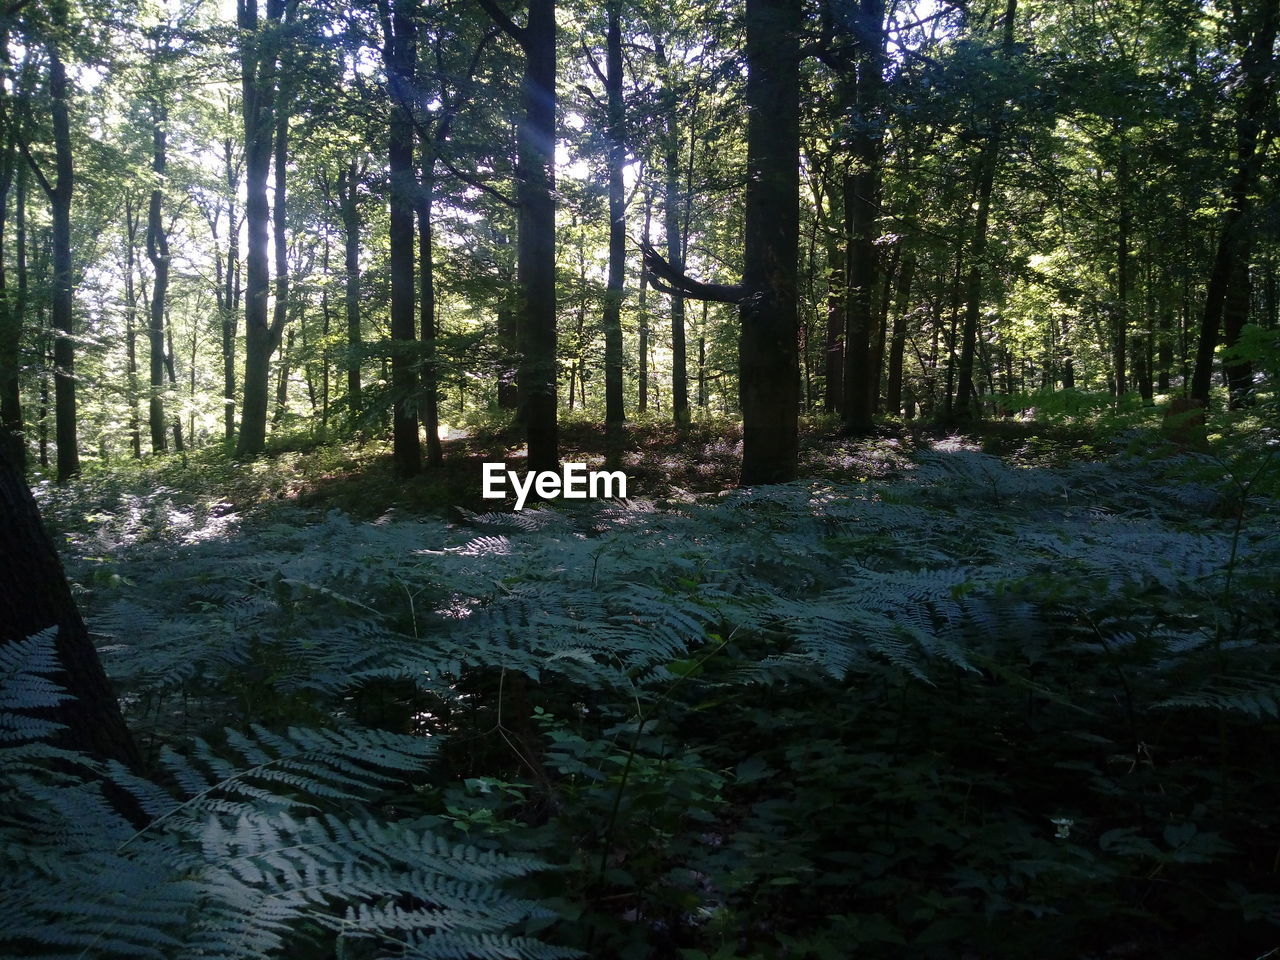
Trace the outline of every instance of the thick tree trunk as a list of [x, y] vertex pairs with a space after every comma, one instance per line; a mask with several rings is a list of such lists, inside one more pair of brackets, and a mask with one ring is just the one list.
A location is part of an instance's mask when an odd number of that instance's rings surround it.
[[169, 281], [169, 253], [168, 238], [163, 219], [163, 183], [166, 176], [166, 110], [162, 104], [154, 103], [152, 107], [153, 154], [152, 167], [155, 180], [150, 196], [146, 244], [147, 254], [153, 268], [153, 280], [149, 319], [150, 371], [149, 419], [152, 454], [167, 451], [166, 427], [164, 409], [165, 373], [164, 367], [165, 335], [164, 321]]
[[622, 0], [608, 0], [608, 18], [606, 64], [607, 128], [609, 181], [608, 192], [609, 222], [609, 259], [607, 289], [604, 306], [606, 425], [615, 426], [625, 421], [623, 373], [623, 341], [621, 323], [621, 308], [624, 297], [625, 271], [625, 203], [623, 173], [626, 158], [622, 44], [619, 8]]
[[525, 69], [522, 87], [523, 114], [518, 133], [518, 163], [520, 172], [517, 193], [519, 211], [518, 276], [520, 303], [518, 329], [521, 348], [520, 389], [523, 421], [528, 439], [527, 469], [552, 472], [560, 465], [558, 452], [555, 257], [556, 250], [554, 157], [556, 101], [556, 39], [555, 0], [529, 0], [527, 23], [523, 31]]
[[748, 76], [746, 94], [748, 113], [744, 267], [743, 284], [746, 294], [739, 305], [741, 327], [739, 341], [740, 383], [744, 444], [741, 480], [742, 484], [785, 482], [796, 478], [798, 453], [799, 376], [797, 350], [797, 254], [799, 234], [799, 33], [802, 17], [800, 0], [748, 0], [746, 11]]
[[391, 288], [390, 319], [393, 402], [392, 421], [393, 458], [398, 476], [409, 477], [421, 472], [421, 449], [416, 404], [418, 387], [414, 352], [409, 347], [417, 341], [414, 307], [415, 291], [414, 214], [418, 187], [413, 165], [414, 126], [411, 112], [414, 93], [416, 52], [416, 5], [411, 8], [412, 0], [396, 0], [384, 25], [384, 55], [388, 73], [391, 113], [388, 153], [389, 173], [389, 253]]
[[40, 520], [39, 511], [20, 471], [6, 456], [0, 455], [0, 542], [6, 545], [0, 553], [0, 645], [20, 641], [51, 628], [56, 629], [55, 650], [62, 671], [52, 678], [72, 696], [45, 715], [64, 726], [56, 738], [60, 745], [103, 759], [117, 760], [136, 771], [141, 769], [141, 758], [121, 715], [120, 709], [92, 642], [77, 609], [56, 551]]
[[[269, 238], [271, 212], [267, 197], [267, 181], [273, 157], [276, 63], [275, 45], [266, 42], [266, 31], [259, 29], [258, 0], [237, 0], [238, 24], [243, 37], [241, 55], [246, 172], [246, 222], [248, 237], [245, 288], [245, 362], [242, 410], [237, 452], [244, 457], [262, 453], [265, 442], [269, 395], [270, 357], [278, 345], [279, 333], [268, 320], [268, 302], [270, 291]], [[284, 0], [267, 0], [267, 19], [278, 24], [283, 14]]]

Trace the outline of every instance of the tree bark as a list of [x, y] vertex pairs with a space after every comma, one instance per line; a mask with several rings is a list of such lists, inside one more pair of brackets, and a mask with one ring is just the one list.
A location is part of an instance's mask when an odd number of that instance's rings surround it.
[[272, 33], [278, 29], [284, 10], [284, 0], [267, 0], [267, 25], [259, 24], [258, 0], [237, 0], [238, 24], [242, 35], [241, 68], [246, 174], [246, 222], [248, 237], [245, 285], [245, 361], [242, 409], [237, 451], [240, 456], [251, 456], [262, 452], [265, 442], [269, 395], [270, 358], [278, 344], [280, 332], [267, 320], [270, 285], [269, 247], [270, 209], [267, 198], [267, 181], [273, 157], [276, 63], [276, 40]]
[[71, 208], [74, 184], [74, 172], [68, 101], [69, 96], [66, 70], [56, 43], [50, 42], [47, 47], [49, 59], [51, 108], [55, 148], [56, 181], [46, 189], [50, 199], [52, 218], [52, 283], [51, 318], [54, 334], [55, 391], [54, 396], [57, 480], [63, 482], [77, 475], [80, 469], [77, 441], [77, 409], [74, 364], [73, 293], [71, 238]]
[[624, 297], [626, 241], [625, 236], [625, 203], [623, 173], [626, 157], [623, 93], [623, 66], [619, 0], [607, 0], [608, 16], [606, 66], [607, 129], [609, 182], [608, 189], [609, 227], [609, 259], [607, 289], [604, 306], [606, 427], [617, 426], [625, 421], [623, 370], [623, 341], [621, 323], [621, 308]]
[[434, 155], [423, 142], [423, 169], [417, 209], [420, 283], [420, 330], [423, 347], [422, 400], [422, 422], [426, 435], [427, 461], [430, 466], [439, 466], [444, 461], [439, 433], [439, 375], [437, 367], [437, 341], [432, 222], [435, 184], [434, 173]]
[[149, 419], [152, 454], [167, 451], [166, 427], [164, 409], [165, 373], [164, 365], [165, 345], [165, 312], [169, 279], [170, 258], [167, 233], [163, 220], [163, 188], [166, 175], [166, 110], [162, 103], [155, 102], [151, 105], [153, 142], [152, 168], [154, 180], [149, 203], [146, 243], [147, 254], [153, 268], [153, 280], [148, 331], [150, 348], [149, 367], [150, 376]]
[[[990, 207], [996, 171], [999, 163], [1001, 132], [999, 119], [993, 119], [995, 127], [988, 136], [978, 160], [977, 177], [977, 214], [969, 256], [970, 260], [964, 320], [962, 325], [957, 390], [952, 414], [965, 421], [981, 411], [974, 408], [974, 382], [973, 371], [976, 341], [981, 311]], [[1012, 54], [1017, 0], [1007, 0], [1003, 29], [1002, 49], [1006, 58]]]
[[417, 379], [414, 356], [408, 346], [418, 341], [415, 328], [414, 213], [416, 204], [417, 182], [413, 166], [414, 131], [412, 109], [416, 59], [416, 7], [411, 0], [394, 0], [394, 5], [384, 15], [384, 52], [391, 103], [391, 118], [388, 144], [391, 290], [390, 319], [393, 402], [392, 421], [393, 459], [398, 476], [411, 477], [421, 472], [421, 449], [416, 409]]
[[1218, 244], [1209, 278], [1190, 393], [1191, 398], [1208, 405], [1214, 355], [1227, 306], [1229, 288], [1248, 276], [1241, 273], [1242, 252], [1247, 252], [1251, 197], [1265, 152], [1258, 148], [1268, 121], [1274, 122], [1275, 46], [1279, 0], [1261, 0], [1258, 9], [1258, 25], [1242, 58], [1243, 92], [1236, 121], [1236, 167], [1228, 193], [1228, 207], [1223, 217]]
[[[15, 215], [19, 264], [25, 255], [25, 191], [21, 179], [25, 173], [15, 145], [11, 141], [5, 148], [0, 165], [0, 456], [6, 456], [21, 469], [25, 466], [25, 448], [19, 380], [22, 327], [22, 296], [12, 297], [8, 288], [7, 263], [5, 250], [9, 193], [16, 176], [19, 180]], [[19, 266], [20, 277], [25, 274], [25, 266]]]
[[338, 183], [341, 214], [344, 233], [344, 300], [347, 329], [348, 356], [347, 365], [347, 383], [348, 405], [353, 417], [360, 412], [362, 405], [361, 360], [362, 339], [360, 309], [360, 291], [358, 183], [361, 178], [361, 171], [356, 160], [352, 159], [346, 169], [340, 171]]
[[[663, 99], [665, 115], [664, 162], [665, 178], [663, 208], [668, 262], [674, 270], [681, 272], [685, 269], [683, 236], [681, 228], [681, 200], [679, 150], [680, 138], [678, 119], [679, 103], [673, 82], [668, 73], [664, 80]], [[685, 298], [677, 293], [671, 296], [672, 390], [672, 410], [674, 422], [678, 425], [689, 423]], [[656, 44], [660, 69], [669, 70], [664, 47], [659, 39]]]
[[555, 0], [529, 0], [523, 43], [526, 58], [522, 90], [524, 114], [518, 130], [518, 179], [517, 196], [519, 210], [518, 279], [520, 299], [519, 334], [521, 345], [520, 388], [523, 420], [528, 440], [527, 468], [536, 471], [555, 471], [559, 466], [556, 381], [555, 190], [554, 158], [556, 98], [556, 39]]
[[797, 255], [799, 236], [799, 34], [802, 18], [800, 0], [748, 0], [746, 11], [748, 77], [746, 95], [748, 113], [744, 267], [743, 284], [748, 295], [740, 302], [739, 364], [744, 446], [741, 479], [743, 485], [791, 481], [796, 476], [798, 453], [799, 374], [797, 350]]
[[855, 434], [868, 432], [873, 424], [874, 399], [871, 388], [873, 377], [872, 335], [875, 324], [876, 291], [882, 274], [878, 248], [882, 142], [876, 126], [882, 121], [884, 79], [883, 0], [860, 0], [854, 23], [857, 57], [854, 105], [858, 119], [852, 145], [854, 170], [844, 177], [844, 201], [848, 250], [847, 265], [847, 292], [843, 418], [845, 431]]

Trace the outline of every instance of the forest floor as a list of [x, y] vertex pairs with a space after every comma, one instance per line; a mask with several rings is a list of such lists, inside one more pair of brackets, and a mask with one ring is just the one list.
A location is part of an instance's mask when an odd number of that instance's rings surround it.
[[[402, 734], [442, 744], [427, 770], [360, 809], [362, 817], [397, 817], [496, 854], [538, 857], [543, 867], [513, 885], [537, 910], [510, 916], [509, 930], [603, 958], [705, 960], [848, 957], [1255, 958], [1280, 945], [1279, 657], [1280, 532], [1274, 449], [1265, 442], [1222, 442], [1203, 455], [1167, 446], [1147, 423], [1112, 432], [1006, 421], [971, 432], [895, 429], [855, 441], [810, 424], [802, 441], [803, 481], [781, 487], [735, 490], [739, 437], [725, 424], [635, 427], [621, 465], [631, 478], [630, 503], [559, 504], [512, 514], [479, 497], [481, 462], [520, 459], [512, 432], [485, 428], [446, 444], [446, 467], [401, 483], [381, 442], [311, 444], [240, 465], [209, 451], [95, 474], [72, 486], [37, 491], [136, 733], [158, 764], [197, 735], [299, 726]], [[602, 428], [569, 423], [563, 431], [563, 460], [603, 465], [609, 453]], [[289, 885], [287, 872], [241, 877], [242, 883]], [[371, 893], [339, 887], [331, 896], [368, 904]]]

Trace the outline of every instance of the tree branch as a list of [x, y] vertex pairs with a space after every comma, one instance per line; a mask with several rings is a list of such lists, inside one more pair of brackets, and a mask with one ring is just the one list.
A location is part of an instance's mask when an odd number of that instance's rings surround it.
[[511, 19], [497, 4], [494, 0], [478, 0], [481, 6], [500, 29], [523, 47], [526, 40], [526, 33], [524, 29], [516, 25]]
[[736, 304], [747, 298], [748, 292], [745, 286], [705, 283], [691, 278], [671, 266], [650, 244], [640, 243], [645, 268], [651, 284], [660, 291], [693, 299]]

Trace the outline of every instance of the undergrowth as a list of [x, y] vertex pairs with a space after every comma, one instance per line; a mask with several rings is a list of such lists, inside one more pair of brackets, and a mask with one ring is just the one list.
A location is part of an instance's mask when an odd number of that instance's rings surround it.
[[[132, 725], [164, 788], [126, 781], [159, 820], [137, 837], [77, 774], [24, 775], [5, 789], [26, 811], [6, 823], [6, 897], [26, 895], [16, 934], [33, 953], [191, 955], [552, 956], [557, 949], [608, 958], [1256, 957], [1280, 945], [1276, 750], [1280, 745], [1275, 456], [1264, 441], [1211, 455], [1135, 456], [1133, 437], [1071, 462], [1006, 432], [1001, 459], [958, 437], [917, 435], [811, 448], [813, 480], [715, 495], [678, 482], [630, 503], [445, 515], [304, 509], [305, 498], [267, 508], [112, 510], [99, 490], [94, 523], [72, 525], [73, 498], [51, 504], [71, 535], [71, 571]], [[7, 674], [23, 681], [2, 707], [45, 695], [39, 646]], [[29, 728], [0, 746], [24, 771], [50, 749]], [[265, 900], [283, 905], [245, 939], [235, 921]], [[708, 428], [702, 442], [709, 474], [733, 436]], [[199, 500], [175, 486], [174, 504]]]

